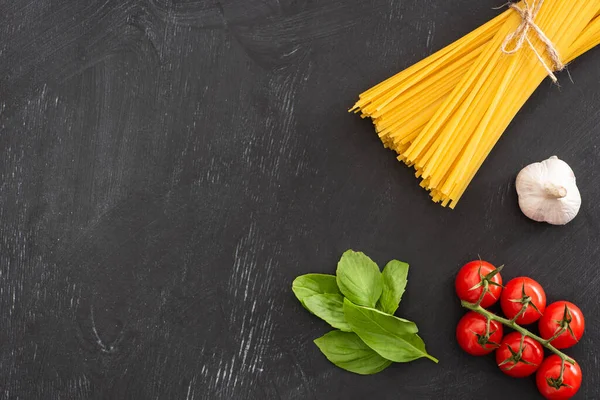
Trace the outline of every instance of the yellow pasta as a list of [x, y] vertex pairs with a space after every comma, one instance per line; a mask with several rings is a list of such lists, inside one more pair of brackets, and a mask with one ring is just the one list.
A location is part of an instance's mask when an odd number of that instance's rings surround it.
[[530, 0], [517, 3], [522, 12], [533, 11], [537, 2], [539, 12], [535, 16], [535, 23], [551, 42], [551, 49], [532, 25], [524, 38], [523, 46], [508, 55], [507, 46], [518, 42], [518, 36], [509, 42], [511, 33], [514, 37], [525, 22], [521, 13], [512, 8], [452, 44], [361, 94], [357, 103], [351, 110], [371, 119], [384, 146], [396, 151], [399, 160], [416, 169], [416, 176], [421, 179], [420, 185], [429, 191], [433, 201], [454, 208], [485, 159], [519, 110], [539, 85], [549, 74], [548, 66], [554, 67], [556, 60], [550, 52], [556, 50], [566, 64], [600, 43], [600, 0]]

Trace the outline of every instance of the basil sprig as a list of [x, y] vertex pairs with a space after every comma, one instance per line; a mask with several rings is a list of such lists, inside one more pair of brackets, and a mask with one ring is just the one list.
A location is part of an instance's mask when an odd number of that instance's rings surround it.
[[408, 362], [421, 358], [427, 358], [437, 363], [439, 361], [427, 353], [424, 342], [417, 334], [418, 328], [413, 322], [394, 316], [407, 284], [408, 264], [395, 260], [389, 262], [381, 273], [376, 263], [363, 253], [349, 250], [342, 255], [337, 267], [336, 276], [323, 274], [308, 274], [297, 277], [292, 284], [292, 289], [297, 298], [307, 310], [325, 321], [336, 329], [315, 340], [315, 343], [328, 360], [337, 366], [351, 372], [364, 375], [372, 374], [382, 371], [393, 362]]

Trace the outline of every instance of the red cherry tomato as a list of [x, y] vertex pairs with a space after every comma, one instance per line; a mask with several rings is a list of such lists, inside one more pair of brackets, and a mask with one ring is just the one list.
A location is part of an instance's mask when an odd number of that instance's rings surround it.
[[585, 323], [583, 314], [579, 308], [572, 303], [565, 301], [557, 301], [547, 306], [546, 310], [539, 322], [539, 329], [541, 337], [547, 340], [555, 336], [562, 330], [563, 332], [550, 342], [555, 348], [562, 349], [568, 348], [579, 342], [584, 333]]
[[457, 326], [456, 331], [456, 335], [458, 343], [463, 350], [468, 353], [475, 356], [482, 356], [490, 353], [498, 347], [502, 339], [503, 333], [503, 325], [495, 321], [490, 322], [488, 334], [486, 336], [487, 319], [483, 316], [475, 312], [471, 311], [462, 317]]
[[564, 400], [572, 398], [580, 388], [582, 380], [582, 373], [578, 364], [571, 364], [564, 361], [564, 370], [562, 380], [559, 379], [562, 366], [562, 360], [556, 355], [551, 355], [545, 359], [536, 374], [536, 382], [539, 392], [543, 395], [545, 399], [552, 400]]
[[544, 357], [544, 351], [542, 345], [534, 339], [524, 336], [517, 332], [512, 332], [504, 337], [500, 346], [496, 351], [496, 361], [498, 366], [506, 375], [517, 378], [527, 377], [534, 373], [538, 368], [542, 362]]
[[541, 285], [533, 279], [526, 277], [519, 277], [511, 280], [506, 284], [501, 296], [501, 307], [503, 312], [508, 319], [513, 319], [522, 309], [527, 304], [525, 311], [516, 319], [516, 323], [522, 325], [530, 324], [538, 320], [543, 314], [546, 308], [546, 295]]
[[485, 308], [494, 304], [500, 297], [502, 290], [502, 279], [500, 273], [500, 268], [498, 269], [493, 265], [485, 261], [478, 260], [469, 262], [462, 267], [457, 275], [455, 282], [456, 293], [460, 299], [472, 303], [476, 303], [479, 299], [482, 293], [485, 282], [487, 282], [488, 290], [480, 305]]

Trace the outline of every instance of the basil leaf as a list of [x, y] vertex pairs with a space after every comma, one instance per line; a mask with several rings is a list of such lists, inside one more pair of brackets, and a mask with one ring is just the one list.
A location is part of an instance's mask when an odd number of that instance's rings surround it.
[[374, 307], [382, 292], [383, 280], [379, 268], [376, 263], [363, 253], [349, 250], [342, 255], [337, 267], [337, 284], [341, 293], [353, 303], [369, 307]]
[[345, 299], [344, 302], [344, 310], [346, 320], [356, 334], [371, 348], [385, 358], [395, 362], [409, 362], [419, 358], [425, 357], [437, 363], [439, 361], [428, 354], [425, 348], [425, 344], [417, 334], [418, 330], [416, 326], [413, 322], [390, 315], [374, 309], [358, 306]]
[[393, 315], [397, 309], [407, 284], [407, 277], [409, 268], [409, 264], [395, 260], [391, 260], [385, 267], [382, 273], [383, 283], [383, 289], [376, 308], [385, 313]]
[[329, 293], [334, 294], [341, 294], [337, 286], [335, 275], [319, 274], [307, 274], [298, 277], [293, 281], [292, 288], [293, 292], [300, 302], [304, 305], [304, 299], [313, 295]]
[[328, 323], [333, 327], [347, 332], [351, 332], [351, 328], [346, 322], [344, 314], [343, 302], [344, 298], [339, 294], [319, 294], [304, 298], [304, 306], [311, 312]]
[[332, 331], [313, 341], [329, 361], [341, 368], [354, 373], [364, 375], [374, 374], [383, 370], [389, 366], [392, 362], [382, 357], [376, 352], [367, 346], [355, 333], [351, 333], [338, 331]]

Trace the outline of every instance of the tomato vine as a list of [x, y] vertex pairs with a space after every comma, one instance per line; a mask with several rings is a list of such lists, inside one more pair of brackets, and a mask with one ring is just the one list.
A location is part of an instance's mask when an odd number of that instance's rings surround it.
[[[490, 288], [484, 283], [483, 286], [483, 290], [477, 302], [473, 303], [463, 300], [461, 300], [461, 306], [471, 311], [473, 311], [483, 316], [487, 319], [486, 330], [486, 335], [489, 335], [490, 323], [491, 321], [495, 321], [504, 325], [538, 342], [560, 358], [562, 363], [560, 376], [556, 380], [557, 384], [562, 384], [565, 367], [564, 363], [566, 362], [575, 365], [575, 360], [559, 350], [551, 344], [552, 340], [553, 340], [569, 328], [563, 324], [563, 325], [552, 338], [546, 340], [524, 328], [515, 322], [516, 318], [510, 320], [499, 316], [487, 310], [480, 305]], [[528, 305], [527, 302], [524, 302], [521, 314]]]

